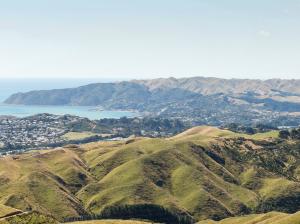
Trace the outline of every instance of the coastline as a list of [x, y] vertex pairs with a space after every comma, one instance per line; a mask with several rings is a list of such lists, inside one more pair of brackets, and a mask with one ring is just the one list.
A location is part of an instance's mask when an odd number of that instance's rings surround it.
[[63, 115], [68, 114], [81, 117], [85, 117], [91, 120], [95, 120], [105, 118], [110, 118], [133, 117], [138, 117], [142, 115], [138, 111], [124, 110], [95, 110], [95, 108], [90, 106], [85, 106], [53, 105], [24, 105], [8, 104], [0, 103], [0, 117], [6, 116], [15, 117], [25, 117], [34, 115], [42, 113], [46, 113], [58, 115]]

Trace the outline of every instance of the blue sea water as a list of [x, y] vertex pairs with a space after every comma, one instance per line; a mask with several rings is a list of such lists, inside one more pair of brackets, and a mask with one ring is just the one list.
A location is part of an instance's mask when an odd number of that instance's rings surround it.
[[[133, 112], [127, 111], [101, 111], [97, 110], [93, 107], [73, 106], [35, 106], [15, 105], [11, 105], [0, 103], [0, 115], [9, 115], [19, 117], [24, 117], [34, 115], [40, 113], [48, 113], [55, 114], [59, 115], [68, 114], [84, 117], [95, 120], [95, 119], [108, 118], [133, 117], [139, 115]], [[114, 80], [105, 80], [83, 79], [29, 79], [25, 80], [21, 79], [0, 79], [0, 102], [2, 102], [12, 94], [19, 92], [25, 92], [33, 90], [40, 90], [64, 88], [68, 88], [75, 87], [92, 83], [110, 81]]]

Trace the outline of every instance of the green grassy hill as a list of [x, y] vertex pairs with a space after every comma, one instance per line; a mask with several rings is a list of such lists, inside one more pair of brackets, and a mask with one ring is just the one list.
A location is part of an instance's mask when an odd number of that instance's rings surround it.
[[299, 143], [278, 139], [278, 132], [272, 132], [250, 136], [210, 127], [196, 127], [171, 138], [163, 139], [138, 138], [126, 141], [90, 143], [80, 146], [69, 146], [52, 150], [35, 151], [20, 155], [0, 158], [0, 203], [25, 211], [36, 210], [53, 216], [59, 220], [70, 217], [77, 217], [89, 214], [99, 214], [104, 208], [115, 205], [138, 204], [148, 203], [161, 205], [179, 214], [186, 214], [197, 220], [211, 219], [218, 220], [229, 217], [252, 213], [273, 211], [294, 212], [300, 210], [300, 160]]

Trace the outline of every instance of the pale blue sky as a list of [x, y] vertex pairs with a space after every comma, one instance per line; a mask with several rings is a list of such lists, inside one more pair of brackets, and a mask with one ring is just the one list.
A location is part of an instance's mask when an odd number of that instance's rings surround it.
[[146, 78], [165, 77], [210, 76], [232, 78], [300, 78], [300, 0], [115, 0], [0, 0], [0, 78], [22, 77], [79, 78]]

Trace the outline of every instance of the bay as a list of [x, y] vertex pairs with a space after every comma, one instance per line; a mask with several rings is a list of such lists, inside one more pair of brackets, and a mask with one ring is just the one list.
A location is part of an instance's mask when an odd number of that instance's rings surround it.
[[63, 115], [67, 114], [72, 115], [89, 118], [89, 119], [93, 120], [105, 118], [110, 118], [131, 117], [135, 117], [139, 115], [135, 112], [127, 111], [114, 111], [102, 110], [98, 110], [94, 107], [78, 106], [40, 106], [16, 105], [4, 104], [0, 104], [0, 115], [8, 115], [18, 117], [25, 117], [37, 114], [44, 113], [48, 113], [58, 115]]
[[[94, 107], [78, 106], [38, 106], [16, 105], [12, 105], [8, 104], [0, 103], [0, 115], [6, 115], [20, 117], [24, 117], [33, 115], [41, 113], [48, 113], [52, 114], [61, 115], [68, 114], [88, 118], [93, 120], [97, 119], [108, 118], [133, 117], [138, 116], [138, 114], [134, 112], [128, 111], [118, 111], [98, 110]], [[11, 94], [19, 92], [25, 92], [35, 90], [43, 90], [50, 89], [67, 88], [76, 87], [92, 83], [101, 82], [110, 82], [115, 80], [106, 80], [84, 79], [0, 79], [0, 102], [2, 102], [10, 96]]]

